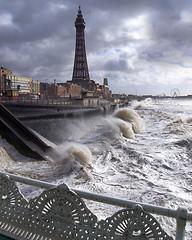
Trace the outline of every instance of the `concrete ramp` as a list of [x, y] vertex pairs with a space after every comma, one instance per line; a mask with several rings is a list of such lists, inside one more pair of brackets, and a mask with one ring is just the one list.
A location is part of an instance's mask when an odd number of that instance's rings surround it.
[[0, 135], [4, 138], [17, 149], [20, 153], [28, 157], [29, 157], [41, 160], [46, 160], [53, 161], [54, 155], [54, 150], [53, 148], [49, 146], [32, 131], [28, 128], [9, 112], [6, 108], [6, 107], [1, 104], [0, 105]]

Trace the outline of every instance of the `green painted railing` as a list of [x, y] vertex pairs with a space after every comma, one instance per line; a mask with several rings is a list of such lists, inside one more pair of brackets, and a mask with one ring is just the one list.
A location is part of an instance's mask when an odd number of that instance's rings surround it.
[[[5, 204], [6, 210], [2, 221], [1, 216], [0, 217], [0, 234], [3, 234], [9, 237], [13, 237], [12, 232], [18, 233], [18, 226], [12, 226], [11, 223], [13, 220], [10, 215], [16, 211], [18, 212], [18, 209], [14, 210], [17, 203], [22, 210], [21, 217], [16, 216], [20, 223], [22, 222], [22, 215], [24, 221], [29, 223], [25, 227], [25, 228], [29, 227], [29, 230], [25, 229], [23, 233], [24, 237], [15, 239], [52, 239], [51, 234], [58, 229], [59, 233], [57, 239], [132, 239], [128, 230], [132, 233], [135, 238], [133, 239], [142, 239], [138, 237], [144, 234], [149, 237], [143, 238], [144, 239], [155, 239], [153, 240], [173, 239], [164, 232], [158, 222], [149, 213], [170, 217], [176, 219], [176, 229], [175, 240], [185, 240], [185, 227], [187, 221], [192, 221], [192, 212], [190, 212], [185, 208], [180, 207], [176, 210], [166, 208], [153, 205], [124, 200], [78, 190], [72, 189], [70, 191], [66, 185], [58, 186], [54, 184], [22, 177], [7, 173], [0, 172], [0, 208], [2, 212], [3, 204]], [[92, 200], [125, 208], [104, 221], [97, 222], [96, 218], [86, 207], [81, 198]], [[28, 204], [19, 194], [16, 186], [14, 182], [18, 182], [41, 188], [48, 189], [35, 200], [30, 200]], [[76, 234], [71, 230], [65, 231], [61, 234], [61, 223], [70, 230], [72, 225], [66, 224], [66, 215], [67, 208], [71, 208], [72, 203], [77, 205], [72, 209], [73, 221], [70, 220], [73, 225], [72, 229], [76, 229]], [[54, 218], [58, 214], [56, 213], [51, 215], [56, 223], [47, 223], [51, 221], [47, 216], [52, 211], [53, 207], [65, 212]], [[38, 228], [41, 223], [44, 228], [44, 233], [39, 230], [39, 234], [33, 235], [33, 238], [27, 237], [34, 228], [40, 229]], [[3, 230], [3, 219], [10, 218], [10, 230], [8, 225], [5, 230]], [[2, 201], [9, 199], [9, 193], [12, 197], [11, 204], [5, 203]], [[138, 226], [140, 226], [144, 223], [145, 229], [143, 230], [138, 230]], [[74, 213], [80, 208], [81, 208], [81, 214]], [[29, 215], [32, 214], [32, 218], [26, 218], [26, 215]], [[46, 231], [45, 229], [52, 227], [53, 230]], [[45, 225], [42, 219], [46, 216], [45, 221], [47, 225]], [[73, 234], [73, 238], [70, 238], [69, 234]], [[79, 230], [78, 225], [81, 225], [81, 230]], [[43, 216], [39, 216], [40, 212], [42, 212]], [[79, 238], [81, 232], [83, 232], [81, 238]], [[13, 197], [13, 191], [16, 196]], [[157, 234], [158, 238], [154, 236]], [[29, 224], [31, 221], [33, 224]], [[45, 238], [43, 237], [45, 232]], [[153, 230], [155, 225], [154, 233]], [[54, 206], [54, 201], [56, 205]], [[44, 204], [42, 208], [42, 203]]]

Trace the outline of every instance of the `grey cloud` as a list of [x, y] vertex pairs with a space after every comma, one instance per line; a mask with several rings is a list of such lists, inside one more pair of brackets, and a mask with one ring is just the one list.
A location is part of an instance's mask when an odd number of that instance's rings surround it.
[[128, 68], [127, 61], [125, 60], [111, 60], [109, 61], [105, 64], [103, 68], [107, 71], [126, 71], [130, 70]]

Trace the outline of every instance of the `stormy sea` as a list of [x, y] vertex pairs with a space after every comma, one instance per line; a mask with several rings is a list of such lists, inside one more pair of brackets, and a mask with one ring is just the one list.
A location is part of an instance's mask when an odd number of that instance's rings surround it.
[[[133, 101], [128, 107], [115, 109], [113, 113], [104, 115], [97, 115], [81, 118], [50, 119], [38, 120], [24, 121], [24, 124], [29, 127], [54, 148], [58, 151], [60, 157], [53, 162], [39, 161], [22, 156], [10, 145], [5, 140], [0, 137], [0, 171], [16, 174], [57, 184], [65, 183], [71, 188], [128, 200], [136, 201], [176, 209], [179, 207], [185, 207], [192, 212], [192, 107], [192, 100], [188, 99], [165, 99], [157, 100], [147, 99], [141, 102]], [[86, 200], [85, 201], [88, 207], [99, 219], [105, 219], [120, 209], [114, 206], [110, 206]], [[176, 225], [176, 221], [171, 218], [155, 216], [160, 222], [164, 230], [172, 236], [174, 236]], [[40, 194], [41, 190], [34, 187], [19, 184], [20, 189], [26, 198], [32, 198]], [[192, 239], [192, 224], [187, 223], [186, 230], [186, 239]]]

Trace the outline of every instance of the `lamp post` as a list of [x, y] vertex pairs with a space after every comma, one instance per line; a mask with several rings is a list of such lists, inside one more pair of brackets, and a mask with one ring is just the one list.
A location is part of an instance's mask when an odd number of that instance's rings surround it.
[[54, 87], [55, 99], [57, 98], [56, 85], [56, 79], [54, 79]]
[[47, 81], [48, 81], [46, 77], [45, 91], [45, 95], [47, 100], [47, 85], [48, 85]]

